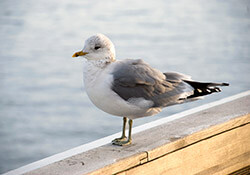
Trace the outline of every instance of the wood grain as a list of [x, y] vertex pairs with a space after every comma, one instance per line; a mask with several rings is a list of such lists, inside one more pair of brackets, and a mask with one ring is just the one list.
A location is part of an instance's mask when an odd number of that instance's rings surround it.
[[166, 174], [170, 175], [183, 174], [197, 174], [201, 175], [210, 174], [226, 174], [242, 168], [250, 164], [250, 123], [236, 128], [201, 141], [191, 145], [184, 148], [161, 157], [148, 162], [142, 165], [125, 171], [119, 174], [141, 174], [145, 175], [156, 174]]

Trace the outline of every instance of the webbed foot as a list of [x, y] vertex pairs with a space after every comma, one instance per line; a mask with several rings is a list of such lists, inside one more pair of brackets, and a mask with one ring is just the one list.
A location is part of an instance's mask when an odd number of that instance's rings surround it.
[[123, 138], [125, 139], [117, 140], [116, 139], [112, 141], [112, 144], [120, 146], [123, 146], [128, 145], [132, 143], [132, 140], [131, 139], [127, 139]]
[[117, 138], [113, 140], [112, 139], [112, 143], [120, 142], [128, 140], [127, 139], [127, 137], [125, 136], [123, 137]]

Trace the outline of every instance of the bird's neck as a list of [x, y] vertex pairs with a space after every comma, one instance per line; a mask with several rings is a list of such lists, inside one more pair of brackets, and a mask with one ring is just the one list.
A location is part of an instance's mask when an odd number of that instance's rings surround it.
[[105, 69], [105, 68], [111, 64], [111, 62], [109, 62], [106, 60], [89, 60], [85, 62], [83, 71], [84, 75], [84, 79], [85, 85], [90, 83], [100, 76]]
[[93, 66], [101, 68], [107, 67], [106, 66], [115, 61], [116, 61], [115, 58], [111, 58], [107, 57], [106, 58], [98, 60], [88, 60], [87, 62], [89, 66]]

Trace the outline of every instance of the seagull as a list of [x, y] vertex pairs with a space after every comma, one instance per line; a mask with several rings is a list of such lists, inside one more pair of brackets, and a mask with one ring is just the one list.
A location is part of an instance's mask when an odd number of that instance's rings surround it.
[[[87, 59], [84, 70], [84, 83], [86, 92], [89, 98], [95, 106], [107, 113], [117, 116], [123, 117], [123, 123], [122, 136], [113, 140], [111, 144], [122, 146], [132, 144], [132, 136], [131, 138], [133, 120], [139, 118], [154, 115], [162, 111], [162, 109], [168, 106], [187, 102], [197, 100], [206, 95], [222, 91], [218, 86], [228, 86], [228, 83], [222, 83], [200, 82], [192, 80], [190, 76], [176, 72], [167, 72], [163, 73], [158, 70], [153, 68], [141, 59], [132, 59], [116, 60], [115, 55], [115, 49], [114, 45], [109, 38], [102, 34], [96, 34], [87, 39], [83, 48], [81, 51], [74, 53], [72, 57], [84, 57]], [[129, 125], [128, 138], [126, 135], [126, 127], [127, 121]]]

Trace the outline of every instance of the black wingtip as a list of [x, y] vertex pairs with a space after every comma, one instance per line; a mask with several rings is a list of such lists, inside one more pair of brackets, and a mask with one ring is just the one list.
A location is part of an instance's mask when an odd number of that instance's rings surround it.
[[187, 97], [187, 99], [192, 98], [194, 98], [206, 95], [211, 94], [215, 92], [221, 92], [221, 89], [217, 86], [229, 86], [229, 83], [206, 83], [191, 81], [186, 81], [185, 79], [185, 82], [192, 86], [194, 89], [193, 94]]
[[222, 83], [222, 86], [229, 86], [229, 83]]

